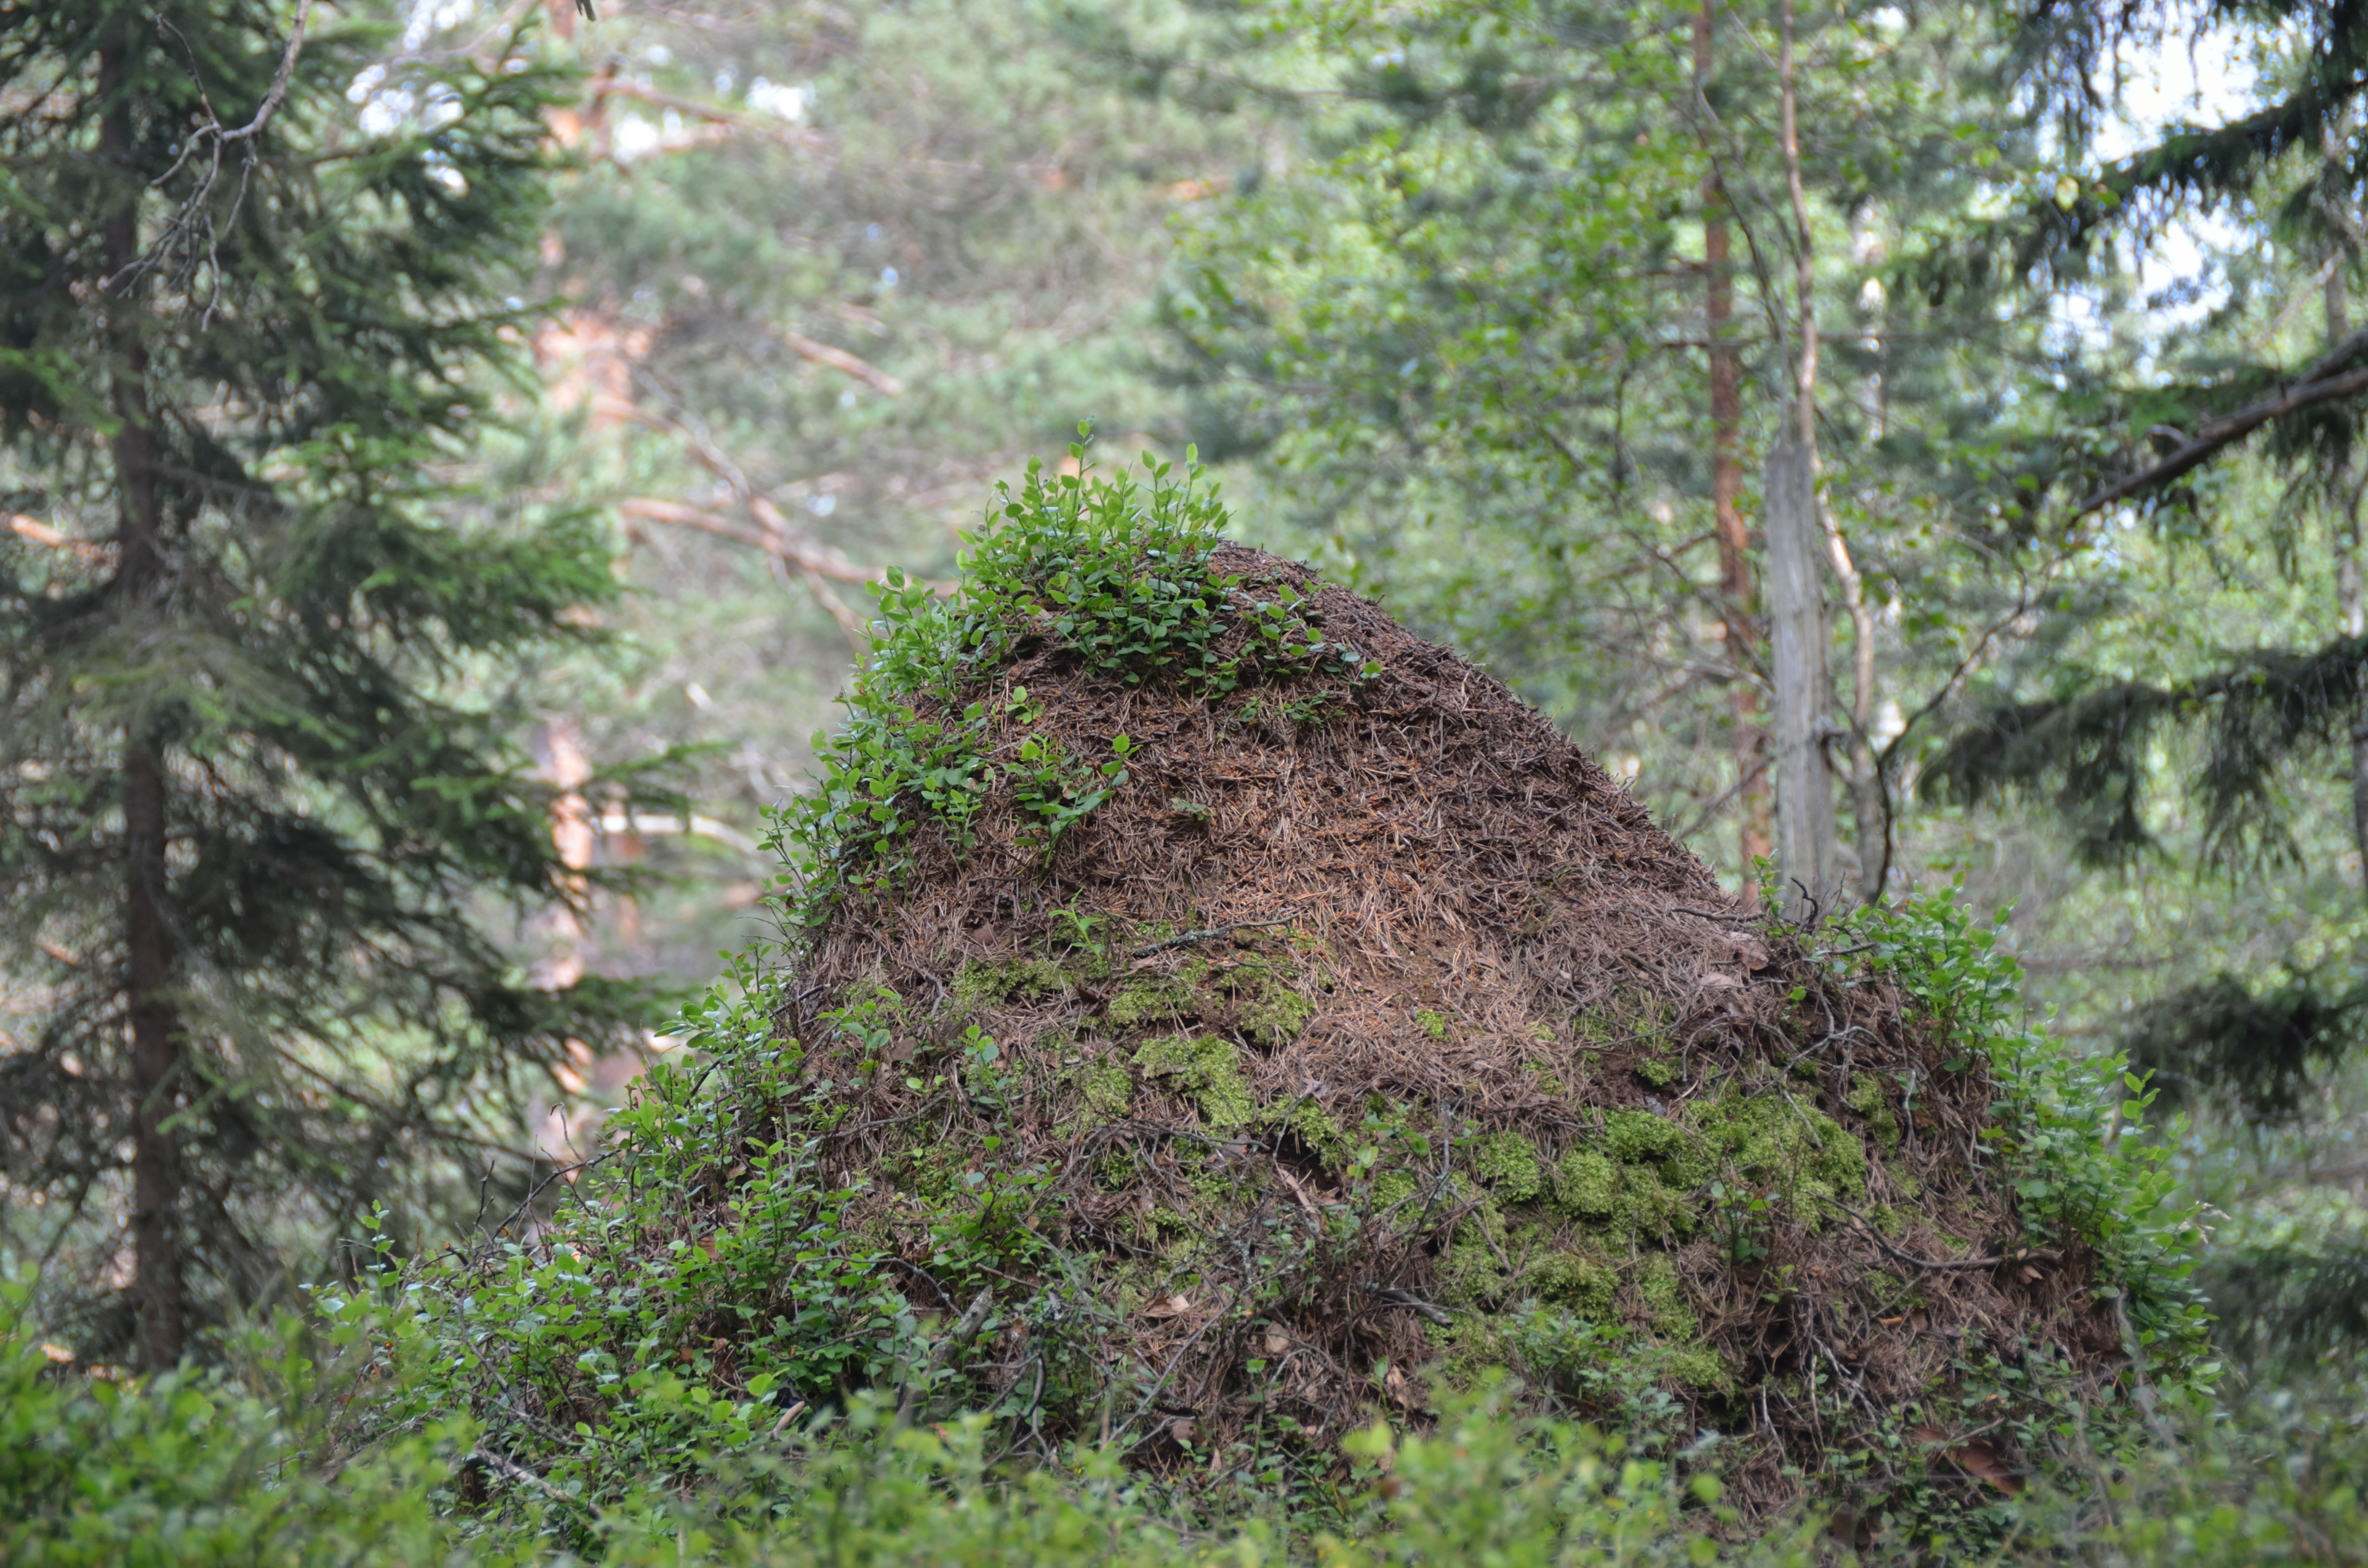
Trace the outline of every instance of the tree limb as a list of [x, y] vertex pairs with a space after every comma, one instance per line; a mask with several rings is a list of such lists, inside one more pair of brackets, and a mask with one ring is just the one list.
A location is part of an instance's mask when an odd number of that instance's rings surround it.
[[2080, 503], [2071, 515], [2076, 519], [2141, 491], [2178, 478], [2270, 421], [2317, 404], [2368, 392], [2368, 368], [2347, 370], [2343, 368], [2368, 352], [2368, 329], [2345, 338], [2290, 386], [2274, 396], [2200, 426], [2195, 434], [2161, 460], [2103, 487]]

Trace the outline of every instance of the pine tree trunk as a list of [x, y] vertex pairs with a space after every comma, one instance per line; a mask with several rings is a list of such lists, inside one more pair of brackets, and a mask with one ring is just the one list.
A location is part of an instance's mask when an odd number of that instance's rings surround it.
[[[154, 732], [134, 732], [123, 743], [126, 977], [137, 1110], [133, 1133], [133, 1216], [142, 1357], [152, 1370], [177, 1364], [186, 1341], [183, 1272], [177, 1232], [178, 1165], [176, 1134], [168, 1127], [180, 1089], [178, 1021], [170, 1000], [170, 935], [166, 906], [165, 767]], [[102, 233], [106, 286], [120, 291], [108, 303], [113, 412], [120, 423], [110, 447], [119, 495], [119, 612], [134, 620], [152, 613], [161, 598], [163, 569], [156, 451], [143, 381], [145, 365], [128, 270], [139, 255], [138, 213], [140, 186], [129, 165], [133, 142], [131, 102], [125, 85], [131, 44], [120, 37], [101, 51], [98, 89], [107, 104], [100, 141], [122, 184], [108, 195]]]
[[[1702, 178], [1705, 233], [1706, 336], [1709, 347], [1713, 517], [1719, 550], [1725, 653], [1728, 664], [1743, 895], [1753, 898], [1752, 865], [1771, 851], [1768, 744], [1752, 665], [1757, 634], [1748, 532], [1740, 510], [1740, 382], [1738, 357], [1728, 337], [1733, 307], [1731, 246], [1725, 187], [1714, 166]], [[1704, 0], [1692, 23], [1695, 94], [1702, 97], [1713, 64], [1713, 0]]]

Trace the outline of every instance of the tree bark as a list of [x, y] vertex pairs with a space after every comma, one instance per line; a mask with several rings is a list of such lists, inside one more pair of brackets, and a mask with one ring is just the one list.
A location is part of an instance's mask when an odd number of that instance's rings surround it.
[[1783, 0], [1780, 62], [1781, 146], [1795, 222], [1798, 345], [1793, 392], [1794, 435], [1769, 453], [1764, 483], [1773, 669], [1772, 681], [1778, 859], [1786, 885], [1783, 907], [1793, 919], [1832, 911], [1840, 893], [1831, 782], [1823, 745], [1828, 690], [1820, 559], [1829, 554], [1816, 493], [1816, 384], [1818, 352], [1814, 289], [1814, 252], [1798, 148], [1793, 56], [1794, 3]]
[[[1730, 672], [1729, 695], [1739, 821], [1739, 851], [1743, 897], [1756, 898], [1752, 867], [1771, 852], [1767, 738], [1752, 655], [1758, 642], [1754, 578], [1748, 530], [1740, 510], [1741, 466], [1739, 454], [1740, 390], [1739, 358], [1728, 336], [1733, 307], [1733, 278], [1726, 191], [1713, 165], [1702, 179], [1705, 244], [1705, 317], [1709, 356], [1713, 519], [1720, 557], [1725, 649]], [[1714, 0], [1702, 0], [1692, 29], [1694, 91], [1703, 98], [1713, 61]]]
[[[161, 745], [153, 728], [139, 721], [123, 740], [126, 986], [136, 1104], [133, 1134], [133, 1221], [142, 1356], [150, 1370], [168, 1369], [181, 1359], [186, 1335], [184, 1274], [178, 1233], [179, 1163], [173, 1120], [181, 1091], [180, 1023], [171, 999], [171, 935], [167, 902], [166, 771]], [[136, 300], [120, 295], [106, 299], [112, 404], [119, 426], [110, 446], [119, 501], [117, 606], [127, 620], [153, 615], [163, 598], [162, 510], [157, 485], [158, 463]], [[125, 278], [139, 252], [138, 212], [142, 185], [131, 165], [134, 138], [133, 106], [127, 81], [133, 44], [120, 34], [100, 53], [101, 147], [111, 182], [101, 227], [106, 279]]]
[[1788, 917], [1800, 920], [1834, 910], [1839, 891], [1831, 790], [1823, 746], [1823, 716], [1827, 709], [1826, 631], [1822, 610], [1820, 561], [1826, 551], [1816, 513], [1812, 453], [1796, 441], [1787, 441], [1770, 451], [1763, 478], [1771, 639], [1777, 860], [1785, 882], [1782, 905]]
[[[2338, 521], [2336, 574], [2339, 608], [2346, 636], [2357, 638], [2368, 631], [2368, 606], [2362, 606], [2361, 494], [2352, 479], [2351, 465], [2348, 463], [2338, 480], [2338, 493], [2345, 497], [2344, 509]], [[2355, 711], [2351, 731], [2351, 806], [2356, 846], [2361, 854], [2364, 892], [2368, 891], [2368, 712]], [[2350, 335], [2347, 285], [2340, 257], [2328, 275], [2323, 292], [2328, 340], [2331, 346], [2342, 343]]]

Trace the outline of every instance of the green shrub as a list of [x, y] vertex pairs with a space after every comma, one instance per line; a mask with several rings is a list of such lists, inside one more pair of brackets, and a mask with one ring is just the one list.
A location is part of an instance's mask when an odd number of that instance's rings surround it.
[[[223, 1371], [168, 1374], [142, 1381], [74, 1365], [69, 1348], [43, 1342], [24, 1314], [32, 1293], [30, 1278], [0, 1282], [0, 1561], [15, 1568], [277, 1568], [331, 1563], [424, 1564], [446, 1562], [453, 1535], [428, 1495], [472, 1445], [467, 1419], [429, 1421], [347, 1461], [329, 1440], [325, 1424], [339, 1402], [363, 1391], [324, 1383], [324, 1369], [305, 1352], [306, 1334], [293, 1323], [238, 1347], [255, 1359], [248, 1387]], [[331, 1338], [353, 1349], [359, 1325], [330, 1322]], [[509, 1559], [491, 1549], [472, 1560], [489, 1564]]]

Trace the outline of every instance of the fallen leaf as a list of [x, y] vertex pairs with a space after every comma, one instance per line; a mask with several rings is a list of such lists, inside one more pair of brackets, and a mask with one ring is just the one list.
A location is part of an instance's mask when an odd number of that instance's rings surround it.
[[1982, 1438], [1949, 1449], [1950, 1458], [1966, 1471], [2009, 1495], [2018, 1494], [2023, 1483], [2006, 1465], [2002, 1457], [1990, 1443]]
[[1269, 1356], [1280, 1356], [1290, 1348], [1291, 1338], [1281, 1329], [1270, 1326], [1266, 1331], [1264, 1338], [1265, 1347]]
[[1943, 1447], [1945, 1457], [1970, 1474], [2011, 1496], [2022, 1490], [2022, 1481], [2009, 1470], [1997, 1449], [1984, 1438], [1952, 1446], [1943, 1432], [1930, 1426], [1918, 1426], [1911, 1430], [1910, 1436], [1918, 1441]]
[[1191, 1304], [1187, 1295], [1178, 1294], [1154, 1302], [1143, 1310], [1142, 1316], [1153, 1319], [1165, 1319], [1182, 1315], [1191, 1311]]
[[2026, 1283], [2038, 1281], [2044, 1278], [2042, 1271], [2027, 1264], [2020, 1268], [2020, 1278]]
[[1197, 1423], [1190, 1417], [1180, 1417], [1169, 1424], [1168, 1434], [1178, 1442], [1189, 1442], [1197, 1433]]

